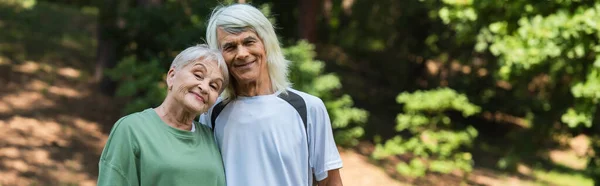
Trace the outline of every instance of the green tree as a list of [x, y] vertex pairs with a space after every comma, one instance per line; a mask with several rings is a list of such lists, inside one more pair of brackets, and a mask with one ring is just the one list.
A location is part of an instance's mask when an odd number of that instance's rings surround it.
[[[495, 73], [499, 79], [509, 81], [517, 90], [516, 92], [524, 96], [533, 94], [533, 104], [528, 106], [536, 113], [534, 117], [552, 118], [546, 121], [558, 120], [565, 124], [576, 132], [583, 127], [583, 131], [592, 135], [593, 142], [599, 140], [598, 131], [598, 107], [600, 84], [600, 42], [600, 3], [592, 1], [560, 0], [534, 2], [526, 1], [512, 1], [508, 4], [492, 1], [459, 1], [445, 0], [443, 7], [438, 10], [440, 18], [460, 35], [477, 35], [473, 50], [477, 52], [489, 52], [492, 56], [496, 57], [499, 68]], [[595, 176], [596, 185], [600, 185], [600, 162], [596, 156], [592, 156], [588, 168], [589, 172]], [[547, 124], [537, 123], [546, 127], [533, 126], [547, 135], [553, 131]], [[536, 82], [535, 77], [545, 77], [543, 82]], [[598, 147], [596, 142], [594, 148], [598, 152]]]

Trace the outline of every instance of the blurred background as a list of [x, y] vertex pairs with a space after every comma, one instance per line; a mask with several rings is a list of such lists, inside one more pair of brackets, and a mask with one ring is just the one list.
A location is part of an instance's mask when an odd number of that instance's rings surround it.
[[17, 185], [95, 185], [98, 172], [98, 159], [112, 125], [122, 116], [158, 105], [166, 95], [164, 78], [173, 57], [185, 48], [204, 41], [206, 22], [211, 11], [217, 5], [237, 2], [254, 4], [271, 17], [287, 57], [292, 61], [290, 77], [295, 88], [323, 98], [331, 117], [335, 136], [344, 164], [341, 174], [345, 185], [569, 185], [577, 186], [600, 185], [600, 113], [598, 106], [600, 95], [600, 2], [581, 0], [508, 1], [466, 0], [237, 0], [0, 0], [0, 186]]

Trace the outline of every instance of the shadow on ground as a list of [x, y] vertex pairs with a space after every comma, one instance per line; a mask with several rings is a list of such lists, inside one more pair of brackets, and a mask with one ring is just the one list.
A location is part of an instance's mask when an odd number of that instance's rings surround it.
[[94, 90], [95, 85], [89, 82], [89, 75], [93, 66], [95, 47], [94, 39], [96, 19], [93, 14], [76, 8], [39, 2], [35, 6], [28, 8], [0, 1], [0, 66], [0, 138], [0, 185], [95, 185], [98, 168], [98, 160], [109, 130], [119, 116], [118, 109], [121, 105], [112, 99], [102, 96]]

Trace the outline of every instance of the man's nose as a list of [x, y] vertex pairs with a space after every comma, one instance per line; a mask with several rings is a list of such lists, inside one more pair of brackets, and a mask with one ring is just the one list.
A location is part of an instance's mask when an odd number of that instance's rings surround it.
[[244, 59], [249, 56], [249, 52], [247, 48], [242, 46], [240, 47], [239, 48], [237, 52], [236, 58], [239, 59]]

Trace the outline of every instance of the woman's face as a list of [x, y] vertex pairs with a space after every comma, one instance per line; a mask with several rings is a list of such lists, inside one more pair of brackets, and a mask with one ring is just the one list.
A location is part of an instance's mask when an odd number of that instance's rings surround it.
[[170, 88], [169, 93], [176, 101], [180, 105], [184, 106], [184, 109], [197, 114], [204, 113], [215, 103], [224, 82], [224, 79], [216, 60], [207, 60], [202, 59], [189, 63], [185, 66], [178, 69], [174, 68], [170, 69], [167, 75], [167, 83]]

